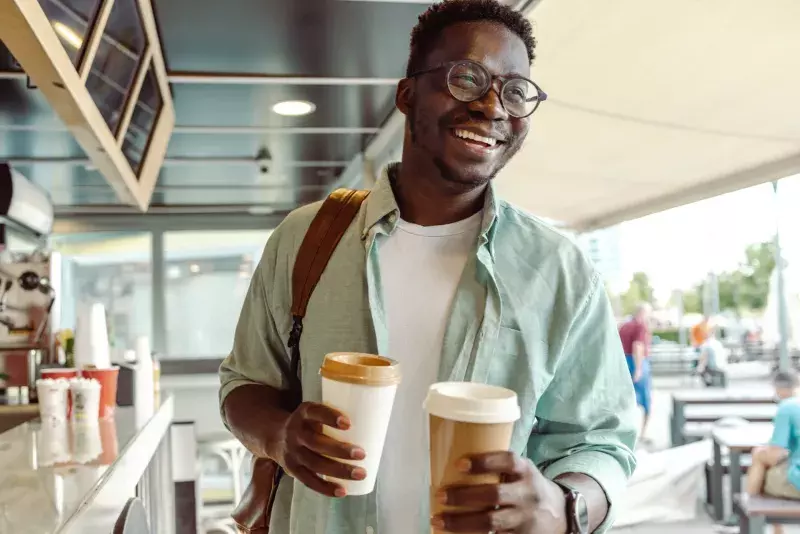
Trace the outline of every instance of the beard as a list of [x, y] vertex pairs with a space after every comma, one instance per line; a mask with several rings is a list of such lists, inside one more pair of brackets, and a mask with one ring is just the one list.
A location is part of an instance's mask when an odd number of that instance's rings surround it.
[[488, 184], [520, 149], [525, 136], [509, 131], [504, 135], [505, 143], [504, 152], [493, 168], [488, 173], [476, 172], [471, 172], [463, 168], [455, 168], [447, 163], [441, 156], [429, 148], [430, 144], [424, 141], [441, 132], [448, 132], [451, 124], [458, 124], [459, 118], [464, 123], [464, 110], [457, 109], [440, 117], [435, 122], [428, 117], [435, 116], [431, 113], [425, 113], [416, 105], [411, 108], [409, 124], [409, 130], [411, 142], [417, 150], [428, 155], [440, 174], [443, 180], [455, 187], [465, 190], [471, 190]]

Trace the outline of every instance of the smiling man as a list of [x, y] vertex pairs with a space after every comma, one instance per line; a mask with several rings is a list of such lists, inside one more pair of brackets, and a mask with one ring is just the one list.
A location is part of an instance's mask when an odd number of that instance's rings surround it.
[[[359, 533], [402, 534], [428, 532], [431, 524], [449, 532], [499, 532], [521, 534], [569, 534], [608, 530], [616, 502], [633, 470], [637, 420], [633, 391], [614, 319], [601, 278], [575, 244], [538, 219], [495, 197], [491, 181], [521, 146], [546, 95], [530, 78], [535, 44], [529, 22], [522, 15], [493, 0], [451, 0], [428, 8], [413, 31], [407, 75], [398, 85], [395, 104], [407, 116], [402, 161], [388, 166], [339, 244], [308, 306], [301, 343], [303, 404], [293, 412], [283, 410], [280, 398], [288, 383], [291, 292], [291, 271], [300, 243], [320, 205], [307, 206], [289, 215], [270, 238], [243, 308], [232, 352], [221, 367], [221, 407], [227, 426], [255, 455], [274, 459], [290, 474], [281, 481], [271, 525], [275, 532], [344, 534]], [[476, 511], [429, 516], [428, 463], [422, 402], [431, 383], [446, 380], [478, 381], [516, 390], [523, 413], [513, 432], [511, 450], [467, 458], [460, 464], [472, 473], [499, 473], [501, 484], [444, 488], [435, 498]], [[322, 477], [362, 479], [364, 471], [337, 460], [364, 457], [358, 444], [340, 443], [322, 435], [322, 425], [349, 427], [347, 416], [321, 404], [319, 369], [326, 351], [357, 351], [383, 354], [401, 362], [405, 378], [398, 390], [375, 491], [369, 496], [347, 496], [341, 486]]]

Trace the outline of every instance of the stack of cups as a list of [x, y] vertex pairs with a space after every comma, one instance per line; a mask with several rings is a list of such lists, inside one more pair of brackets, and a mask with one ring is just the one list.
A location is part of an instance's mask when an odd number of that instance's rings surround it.
[[352, 443], [362, 448], [366, 456], [364, 460], [338, 460], [365, 468], [366, 478], [360, 481], [333, 479], [345, 489], [348, 495], [365, 495], [373, 492], [397, 387], [401, 379], [399, 364], [387, 358], [366, 354], [344, 353], [333, 353], [326, 356], [320, 371], [322, 378], [322, 399], [324, 403], [340, 411], [350, 419], [351, 426], [347, 431], [325, 426], [323, 430], [325, 434], [337, 440]]
[[66, 420], [68, 412], [68, 395], [69, 383], [64, 378], [45, 378], [36, 380], [37, 392], [40, 416], [43, 421], [49, 419], [61, 421]]
[[[431, 514], [436, 515], [446, 511], [476, 511], [441, 505], [435, 497], [440, 488], [452, 485], [469, 485], [496, 484], [500, 481], [497, 475], [467, 475], [459, 471], [456, 466], [458, 461], [469, 455], [506, 450], [509, 448], [514, 424], [520, 417], [517, 395], [508, 389], [478, 383], [456, 382], [446, 382], [431, 385], [424, 407], [428, 414], [431, 487], [430, 492]], [[445, 531], [432, 529], [437, 534]]]
[[92, 423], [98, 420], [100, 413], [100, 401], [101, 385], [97, 380], [89, 378], [77, 378], [71, 380], [69, 386], [73, 401], [72, 420], [75, 422], [83, 422]]
[[79, 308], [76, 324], [75, 353], [75, 363], [79, 368], [88, 367], [106, 368], [110, 367], [110, 350], [105, 308], [100, 302]]

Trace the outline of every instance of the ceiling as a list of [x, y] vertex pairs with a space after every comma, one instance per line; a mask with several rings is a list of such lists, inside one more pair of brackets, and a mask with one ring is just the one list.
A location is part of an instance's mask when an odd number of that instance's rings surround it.
[[[781, 0], [755, 4], [750, 0], [675, 0], [667, 4], [654, 0], [529, 0], [508, 2], [529, 11], [539, 43], [532, 76], [550, 96], [532, 118], [532, 130], [524, 148], [496, 180], [501, 194], [530, 211], [580, 231], [601, 227], [800, 172], [800, 31], [800, 2]], [[153, 200], [153, 207], [206, 206], [213, 210], [283, 212], [323, 196], [330, 188], [349, 179], [364, 153], [381, 144], [396, 147], [397, 139], [386, 134], [403, 126], [393, 106], [394, 86], [405, 70], [409, 33], [426, 2], [393, 0], [238, 0], [235, 10], [216, 0], [153, 0], [173, 92], [177, 121]], [[23, 172], [51, 191], [60, 213], [120, 204], [37, 90], [26, 89], [24, 79], [0, 53], [0, 130], [0, 159], [10, 159]], [[272, 105], [288, 98], [315, 102], [317, 112], [304, 117], [282, 117], [272, 112]], [[270, 159], [263, 172], [254, 158], [265, 147]]]
[[676, 0], [669, 2], [634, 0], [544, 0], [532, 13], [539, 43], [532, 76], [550, 96], [532, 117], [531, 132], [523, 149], [496, 180], [501, 194], [526, 209], [580, 231], [602, 227], [724, 193], [800, 173], [800, 2], [789, 0], [754, 2], [750, 0]]
[[[365, 148], [394, 108], [394, 85], [404, 72], [410, 31], [426, 4], [418, 2], [319, 0], [238, 0], [233, 10], [228, 3], [211, 0], [152, 0], [159, 28], [176, 111], [176, 126], [151, 205], [229, 205], [283, 211], [324, 196], [346, 167]], [[116, 196], [36, 89], [27, 89], [25, 76], [14, 69], [7, 52], [0, 54], [0, 159], [8, 159], [23, 173], [49, 190], [61, 212], [89, 206], [119, 205]], [[284, 117], [272, 112], [273, 104], [287, 99], [313, 101], [317, 111], [305, 117]], [[266, 148], [268, 163], [260, 166], [254, 158]], [[81, 0], [80, 12], [91, 13], [91, 0]], [[76, 0], [58, 0], [64, 4], [76, 6]]]

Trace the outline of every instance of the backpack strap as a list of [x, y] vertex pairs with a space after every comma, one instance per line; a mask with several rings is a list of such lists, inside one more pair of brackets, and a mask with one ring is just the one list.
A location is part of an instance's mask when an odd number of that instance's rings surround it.
[[292, 409], [302, 402], [302, 392], [300, 380], [300, 358], [299, 343], [303, 328], [303, 320], [311, 296], [339, 242], [358, 212], [369, 191], [359, 190], [337, 189], [326, 198], [309, 227], [300, 246], [295, 262], [292, 275], [292, 325], [288, 345], [291, 351], [291, 369], [289, 381]]

